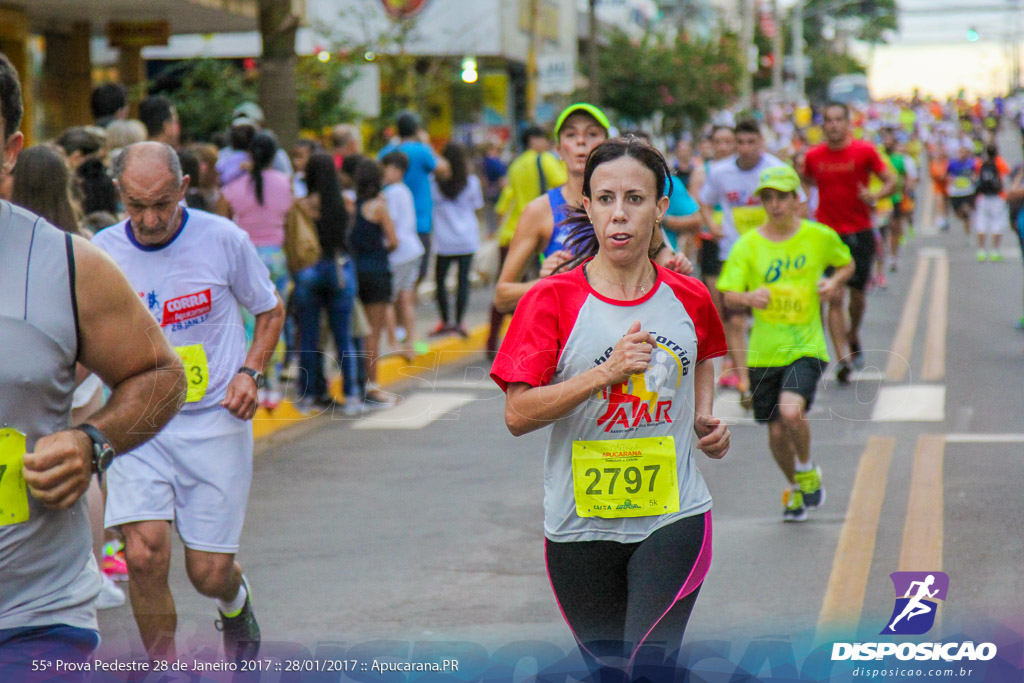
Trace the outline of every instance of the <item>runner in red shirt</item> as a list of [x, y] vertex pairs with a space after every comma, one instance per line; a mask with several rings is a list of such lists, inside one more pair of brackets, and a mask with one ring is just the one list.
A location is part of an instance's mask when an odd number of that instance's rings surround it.
[[[824, 113], [824, 127], [825, 143], [812, 147], [806, 154], [806, 175], [818, 185], [819, 205], [816, 217], [818, 221], [833, 228], [850, 249], [855, 265], [855, 273], [847, 283], [850, 293], [848, 327], [844, 313], [844, 292], [831, 300], [828, 319], [830, 332], [839, 362], [836, 379], [842, 384], [849, 384], [851, 371], [847, 356], [852, 357], [854, 366], [863, 367], [859, 330], [866, 306], [865, 289], [871, 273], [872, 260], [876, 251], [876, 242], [872, 226], [872, 208], [879, 199], [893, 194], [897, 177], [884, 163], [873, 146], [865, 141], [850, 139], [850, 110], [845, 104], [833, 103], [827, 106]], [[877, 175], [884, 182], [877, 192], [869, 191], [868, 186], [871, 175]]]

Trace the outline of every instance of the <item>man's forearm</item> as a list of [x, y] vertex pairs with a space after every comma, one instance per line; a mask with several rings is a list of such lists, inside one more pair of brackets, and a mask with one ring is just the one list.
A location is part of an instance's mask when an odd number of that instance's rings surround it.
[[120, 453], [134, 449], [157, 434], [176, 414], [185, 400], [186, 388], [184, 369], [178, 357], [171, 357], [166, 364], [130, 377], [113, 388], [107, 403], [87, 420], [109, 438], [116, 452]]
[[694, 234], [698, 233], [704, 224], [704, 219], [699, 211], [696, 213], [684, 216], [665, 216], [662, 220], [664, 227], [678, 234], [689, 233]]
[[277, 305], [270, 310], [255, 316], [253, 341], [245, 360], [245, 365], [262, 372], [267, 363], [270, 359], [280, 339], [285, 317], [285, 311], [282, 303], [278, 297]]

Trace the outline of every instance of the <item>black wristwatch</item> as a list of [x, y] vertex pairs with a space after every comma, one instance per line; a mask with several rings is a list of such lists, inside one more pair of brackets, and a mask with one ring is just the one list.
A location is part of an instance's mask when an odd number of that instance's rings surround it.
[[257, 389], [261, 389], [264, 387], [265, 381], [263, 373], [247, 366], [243, 366], [236, 372], [243, 373], [250, 376], [256, 383]]
[[73, 428], [85, 432], [89, 437], [93, 444], [92, 465], [92, 471], [102, 478], [103, 473], [109, 468], [116, 454], [108, 439], [94, 426], [87, 423], [83, 423]]

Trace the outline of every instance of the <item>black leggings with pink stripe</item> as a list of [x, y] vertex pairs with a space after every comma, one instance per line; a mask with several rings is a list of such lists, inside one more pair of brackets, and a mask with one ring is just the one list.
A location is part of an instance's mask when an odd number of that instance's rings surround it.
[[627, 663], [627, 671], [639, 664], [638, 653], [643, 652], [641, 659], [669, 657], [680, 648], [685, 628], [711, 560], [711, 511], [684, 518], [657, 530], [641, 542], [625, 543], [610, 541], [563, 542], [546, 541], [546, 559], [550, 581], [561, 610], [578, 643], [588, 664], [621, 659]]

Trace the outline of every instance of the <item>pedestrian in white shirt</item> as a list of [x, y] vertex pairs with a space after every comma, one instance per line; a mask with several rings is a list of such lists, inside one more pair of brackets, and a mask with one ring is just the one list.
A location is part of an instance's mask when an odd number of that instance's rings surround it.
[[[431, 177], [431, 190], [433, 198], [433, 239], [437, 256], [435, 267], [436, 297], [441, 319], [430, 335], [436, 336], [451, 332], [455, 332], [464, 337], [468, 337], [468, 332], [463, 324], [463, 317], [469, 300], [469, 274], [473, 256], [480, 246], [480, 229], [476, 211], [482, 208], [483, 200], [481, 186], [478, 178], [470, 172], [464, 148], [457, 143], [451, 142], [444, 147], [443, 155], [451, 165], [451, 176], [442, 180]], [[454, 321], [451, 314], [445, 281], [449, 267], [453, 262], [458, 264], [458, 281]]]
[[398, 240], [398, 248], [389, 254], [393, 280], [393, 291], [394, 315], [388, 317], [388, 337], [402, 344], [404, 357], [411, 362], [415, 356], [414, 346], [416, 325], [415, 314], [416, 285], [421, 261], [424, 257], [424, 247], [416, 232], [416, 217], [413, 195], [403, 180], [409, 164], [408, 156], [403, 151], [395, 150], [382, 157], [384, 188], [383, 193], [386, 199]]

